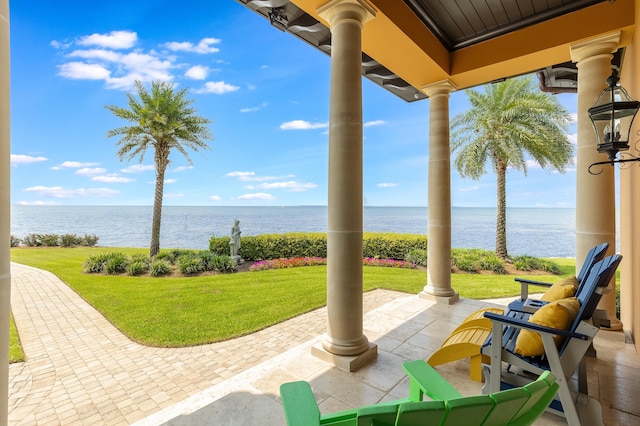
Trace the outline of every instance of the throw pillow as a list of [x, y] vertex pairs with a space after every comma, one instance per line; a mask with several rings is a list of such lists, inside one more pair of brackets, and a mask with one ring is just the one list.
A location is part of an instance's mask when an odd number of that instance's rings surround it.
[[[580, 304], [575, 297], [572, 297], [551, 302], [541, 308], [530, 317], [529, 322], [552, 328], [567, 330], [571, 327], [580, 309]], [[517, 338], [515, 348], [515, 352], [522, 356], [539, 356], [545, 353], [541, 335], [539, 333], [522, 329]], [[562, 344], [563, 336], [555, 336], [554, 338], [556, 345]]]
[[545, 292], [541, 298], [541, 300], [549, 302], [566, 298], [574, 296], [579, 285], [577, 278], [575, 276], [571, 276], [560, 280], [555, 283]]

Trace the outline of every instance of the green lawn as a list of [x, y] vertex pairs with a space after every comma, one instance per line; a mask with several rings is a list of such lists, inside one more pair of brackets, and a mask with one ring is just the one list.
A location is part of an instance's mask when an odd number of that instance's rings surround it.
[[[129, 337], [138, 342], [153, 346], [180, 347], [215, 342], [250, 333], [323, 306], [326, 301], [326, 266], [319, 266], [184, 278], [162, 278], [94, 275], [81, 273], [83, 262], [91, 255], [108, 251], [119, 251], [127, 253], [146, 253], [148, 249], [112, 248], [95, 247], [91, 248], [16, 248], [11, 250], [12, 261], [51, 271], [67, 283]], [[464, 298], [488, 298], [519, 295], [519, 286], [514, 283], [513, 276], [466, 274], [453, 274], [452, 286]], [[376, 267], [364, 267], [364, 291], [381, 288], [417, 294], [426, 285], [426, 272], [418, 270]], [[565, 276], [573, 273], [574, 259], [561, 259], [557, 263], [561, 264]], [[555, 281], [558, 276], [536, 276], [540, 280]]]

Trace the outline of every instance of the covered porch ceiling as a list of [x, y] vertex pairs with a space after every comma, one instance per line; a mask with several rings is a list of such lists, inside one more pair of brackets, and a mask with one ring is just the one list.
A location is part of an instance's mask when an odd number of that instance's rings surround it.
[[[459, 90], [523, 74], [537, 72], [541, 88], [551, 92], [575, 91], [577, 83], [577, 70], [570, 57], [570, 43], [622, 29], [621, 45], [625, 47], [630, 41], [634, 24], [634, 0], [367, 0], [377, 11], [376, 18], [364, 24], [362, 46], [363, 52], [362, 75], [408, 102], [427, 98], [420, 88], [448, 78]], [[271, 21], [274, 27], [292, 34], [327, 54], [331, 52], [331, 34], [328, 24], [317, 14], [317, 9], [329, 0], [235, 0]], [[621, 62], [622, 55], [618, 53], [613, 61]]]

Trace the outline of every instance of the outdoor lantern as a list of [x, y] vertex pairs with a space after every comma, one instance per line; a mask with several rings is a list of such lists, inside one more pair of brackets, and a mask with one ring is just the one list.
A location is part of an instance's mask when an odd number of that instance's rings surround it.
[[603, 90], [594, 106], [587, 111], [596, 134], [597, 150], [608, 155], [608, 161], [593, 163], [590, 167], [598, 164], [619, 163], [634, 161], [640, 161], [640, 159], [633, 156], [629, 158], [616, 158], [618, 152], [628, 150], [631, 127], [635, 116], [640, 106], [640, 102], [631, 99], [624, 88], [617, 84], [619, 79], [617, 70], [614, 68], [610, 77], [606, 80], [608, 87]]

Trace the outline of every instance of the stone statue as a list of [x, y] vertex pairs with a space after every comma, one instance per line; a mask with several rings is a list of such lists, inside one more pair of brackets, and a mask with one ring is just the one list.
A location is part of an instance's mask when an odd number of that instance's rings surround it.
[[239, 225], [240, 221], [237, 219], [235, 219], [233, 227], [231, 228], [230, 241], [230, 245], [231, 257], [234, 259], [239, 259], [240, 257], [238, 254], [241, 244], [240, 238], [241, 232]]

